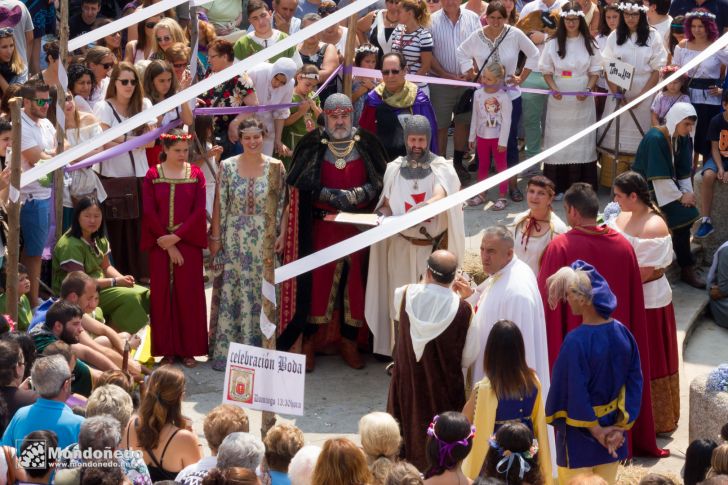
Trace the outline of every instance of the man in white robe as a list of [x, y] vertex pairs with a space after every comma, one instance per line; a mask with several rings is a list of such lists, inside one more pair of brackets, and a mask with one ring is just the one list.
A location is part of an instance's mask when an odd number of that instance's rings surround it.
[[[425, 275], [427, 258], [435, 249], [446, 249], [455, 255], [460, 266], [464, 253], [464, 223], [462, 207], [457, 206], [435, 217], [371, 246], [365, 302], [365, 318], [374, 337], [373, 351], [378, 354], [390, 356], [394, 343], [393, 321], [397, 318], [399, 308], [395, 307], [393, 300], [395, 289], [410, 283], [416, 283]], [[407, 155], [396, 159], [388, 164], [384, 177], [384, 186], [376, 211], [383, 217], [399, 216], [452, 194], [460, 190], [460, 182], [451, 162], [429, 151], [431, 131], [429, 120], [420, 114], [404, 118], [403, 125]]]
[[459, 277], [453, 287], [476, 309], [475, 320], [478, 326], [480, 339], [480, 351], [473, 367], [471, 383], [476, 383], [484, 377], [484, 349], [491, 329], [498, 320], [506, 319], [515, 323], [521, 331], [524, 341], [527, 365], [536, 371], [542, 385], [542, 395], [547, 396], [549, 387], [550, 378], [544, 309], [536, 278], [529, 266], [515, 256], [513, 235], [505, 226], [498, 225], [487, 228], [484, 232], [480, 249], [483, 268], [488, 278], [474, 290]]

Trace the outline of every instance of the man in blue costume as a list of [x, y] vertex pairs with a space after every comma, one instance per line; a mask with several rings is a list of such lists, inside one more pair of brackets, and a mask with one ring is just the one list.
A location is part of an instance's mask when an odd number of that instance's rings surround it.
[[615, 484], [619, 461], [628, 458], [628, 448], [624, 433], [631, 428], [640, 412], [643, 381], [637, 344], [629, 330], [611, 316], [618, 302], [604, 278], [588, 263], [577, 259], [570, 267], [564, 267], [547, 279], [549, 305], [555, 307], [560, 300], [566, 300], [574, 314], [582, 316], [582, 324], [567, 334], [553, 368], [550, 388], [546, 404], [546, 422], [554, 426], [556, 434], [556, 449], [559, 483], [566, 483], [574, 476], [589, 472], [599, 475], [610, 484]]

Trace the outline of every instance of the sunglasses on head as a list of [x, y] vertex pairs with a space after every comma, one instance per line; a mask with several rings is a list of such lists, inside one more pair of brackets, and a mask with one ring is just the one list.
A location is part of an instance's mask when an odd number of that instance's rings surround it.
[[136, 86], [137, 84], [137, 80], [135, 79], [117, 79], [117, 81], [121, 83], [123, 86], [127, 86], [131, 83], [132, 86]]
[[42, 107], [46, 106], [46, 104], [50, 104], [52, 100], [51, 98], [33, 98], [34, 103], [35, 102], [37, 106]]
[[149, 29], [153, 29], [156, 25], [156, 23], [154, 22], [146, 22], [145, 25], [146, 28]]
[[401, 70], [397, 69], [392, 69], [390, 70], [383, 70], [381, 71], [383, 76], [392, 75], [397, 75], [401, 73]]
[[5, 28], [0, 28], [0, 37], [4, 38], [5, 37], [12, 36], [14, 33], [14, 29], [9, 27], [3, 27]]
[[171, 36], [162, 36], [156, 38], [157, 42], [168, 42], [172, 40]]

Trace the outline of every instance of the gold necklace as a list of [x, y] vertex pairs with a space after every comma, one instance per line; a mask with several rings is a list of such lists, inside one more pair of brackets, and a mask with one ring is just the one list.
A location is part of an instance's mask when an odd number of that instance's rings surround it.
[[[329, 149], [336, 159], [334, 164], [337, 169], [343, 170], [346, 166], [346, 161], [345, 159], [353, 150], [358, 137], [356, 136], [349, 141], [331, 141], [324, 138], [321, 142], [327, 145]], [[346, 145], [342, 148], [338, 148], [336, 145]]]

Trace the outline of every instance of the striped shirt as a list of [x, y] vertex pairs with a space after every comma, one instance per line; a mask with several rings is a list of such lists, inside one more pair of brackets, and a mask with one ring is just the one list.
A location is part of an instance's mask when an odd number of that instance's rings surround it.
[[433, 48], [433, 40], [429, 31], [422, 27], [410, 33], [406, 33], [404, 25], [399, 24], [392, 34], [392, 51], [401, 53], [404, 57], [407, 63], [407, 74], [416, 74], [422, 65], [421, 58], [421, 52], [432, 52]]
[[432, 14], [430, 31], [432, 36], [433, 46], [433, 57], [437, 60], [444, 70], [455, 75], [460, 72], [456, 52], [459, 45], [469, 37], [472, 33], [481, 28], [479, 17], [473, 12], [469, 10], [461, 9], [458, 19], [454, 24], [448, 17], [442, 9]]

